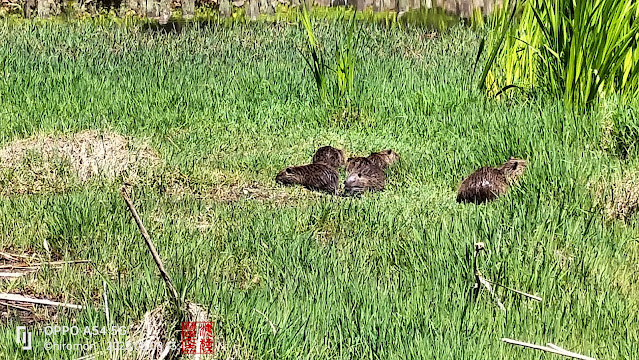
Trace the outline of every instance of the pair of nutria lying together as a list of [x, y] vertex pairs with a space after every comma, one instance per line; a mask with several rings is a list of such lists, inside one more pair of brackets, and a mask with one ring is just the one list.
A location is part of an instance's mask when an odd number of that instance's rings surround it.
[[344, 151], [330, 146], [325, 146], [318, 149], [314, 155], [311, 164], [299, 166], [288, 167], [276, 175], [276, 182], [283, 185], [300, 184], [309, 189], [335, 194], [339, 194], [339, 177], [338, 170], [346, 164], [347, 177], [344, 183], [345, 195], [354, 195], [361, 194], [367, 191], [380, 191], [384, 189], [386, 176], [383, 170], [400, 158], [394, 150], [385, 150], [371, 154], [367, 157], [356, 157], [345, 160]]

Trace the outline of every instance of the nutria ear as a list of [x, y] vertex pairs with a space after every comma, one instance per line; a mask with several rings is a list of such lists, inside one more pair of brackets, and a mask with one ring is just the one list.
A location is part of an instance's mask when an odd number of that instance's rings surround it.
[[286, 173], [291, 174], [292, 172], [291, 168], [289, 167], [288, 167], [285, 169]]

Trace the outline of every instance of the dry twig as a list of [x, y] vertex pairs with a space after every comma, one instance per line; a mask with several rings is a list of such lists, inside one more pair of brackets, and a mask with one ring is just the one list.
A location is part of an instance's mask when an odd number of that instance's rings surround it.
[[141, 233], [150, 251], [170, 294], [173, 302], [179, 308], [180, 298], [168, 274], [163, 265], [162, 261], [157, 252], [154, 245], [151, 240], [149, 235], [142, 222], [130, 198], [127, 193], [126, 184], [121, 187], [121, 194], [125, 201]]
[[44, 305], [65, 307], [75, 309], [82, 309], [82, 306], [66, 303], [62, 303], [44, 299], [39, 299], [29, 298], [21, 295], [15, 294], [4, 293], [0, 293], [0, 300], [4, 300], [20, 302], [24, 302]]
[[571, 357], [576, 359], [587, 360], [597, 360], [594, 358], [583, 355], [577, 353], [571, 352], [551, 343], [548, 343], [547, 346], [538, 345], [524, 342], [507, 338], [502, 338], [501, 340], [506, 343], [510, 344], [553, 353], [564, 356]]

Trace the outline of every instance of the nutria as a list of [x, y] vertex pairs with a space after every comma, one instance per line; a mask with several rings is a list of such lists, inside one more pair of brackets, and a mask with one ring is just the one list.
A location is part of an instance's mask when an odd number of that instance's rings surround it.
[[350, 157], [346, 162], [346, 173], [350, 173], [352, 169], [358, 166], [364, 166], [370, 164], [371, 162], [368, 158], [364, 157]]
[[523, 173], [526, 167], [526, 160], [519, 159], [511, 157], [509, 160], [499, 167], [495, 168], [491, 167], [483, 167], [479, 169], [466, 178], [461, 184], [458, 191], [457, 202], [470, 202], [479, 204], [491, 201], [506, 193], [510, 184], [516, 181]]
[[312, 159], [312, 163], [323, 163], [337, 169], [341, 168], [345, 163], [345, 158], [344, 151], [330, 146], [325, 146], [318, 149], [314, 155]]
[[307, 165], [288, 167], [280, 172], [276, 177], [276, 183], [284, 185], [300, 184], [311, 190], [321, 191], [329, 193], [336, 194], [338, 190], [339, 176], [335, 169], [323, 163], [315, 163]]
[[367, 158], [357, 157], [359, 158], [351, 158], [347, 164], [348, 174], [344, 183], [345, 187], [345, 194], [352, 195], [360, 194], [366, 191], [380, 191], [384, 189], [386, 176], [383, 170], [370, 160]]
[[386, 149], [375, 153], [371, 153], [368, 157], [368, 159], [378, 166], [382, 170], [386, 168], [391, 165], [399, 159], [399, 155], [394, 151], [390, 149]]

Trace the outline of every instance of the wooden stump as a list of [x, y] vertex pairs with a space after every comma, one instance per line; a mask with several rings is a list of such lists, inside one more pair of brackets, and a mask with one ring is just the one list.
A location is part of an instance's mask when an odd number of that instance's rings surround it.
[[153, 16], [153, 10], [152, 12], [153, 4], [153, 0], [139, 0], [139, 11], [141, 16]]
[[195, 9], [195, 0], [182, 0], [182, 7], [183, 17], [186, 19], [191, 19], [194, 17]]
[[159, 0], [158, 5], [158, 9], [159, 23], [163, 25], [167, 23], [171, 16], [170, 0]]
[[266, 14], [274, 14], [275, 12], [275, 10], [268, 0], [260, 0], [259, 7], [259, 13]]
[[229, 0], [220, 0], [219, 5], [219, 10], [220, 16], [225, 17], [229, 17], [232, 15], [232, 11], [231, 4]]
[[37, 3], [37, 13], [38, 17], [43, 18], [49, 18], [50, 16], [51, 5], [49, 0], [38, 0]]
[[409, 4], [409, 0], [398, 0], [397, 3], [397, 8], [398, 14], [402, 14], [409, 10], [410, 6]]
[[26, 0], [23, 5], [24, 7], [23, 11], [25, 19], [26, 18], [31, 18], [33, 9], [36, 9], [36, 4], [35, 0]]
[[246, 15], [252, 20], [256, 20], [259, 15], [259, 5], [258, 0], [249, 0], [248, 4], [247, 5]]
[[347, 3], [348, 5], [353, 7], [360, 11], [365, 9], [365, 0], [348, 0]]
[[138, 0], [127, 0], [126, 5], [128, 10], [132, 10], [136, 12], [140, 9], [140, 5], [141, 5]]

